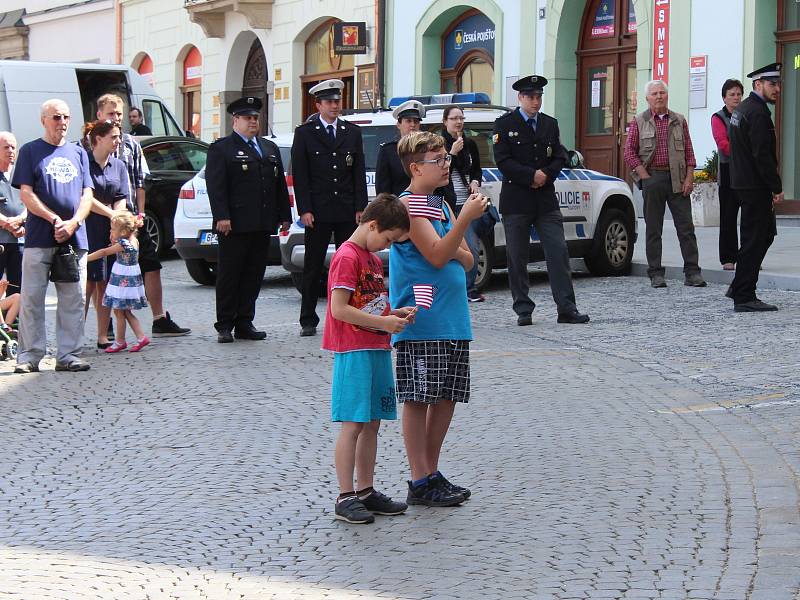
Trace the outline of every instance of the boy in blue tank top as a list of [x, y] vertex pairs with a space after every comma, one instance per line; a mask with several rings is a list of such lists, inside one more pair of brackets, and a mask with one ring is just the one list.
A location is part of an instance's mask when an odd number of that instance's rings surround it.
[[[400, 195], [412, 218], [408, 241], [395, 243], [390, 250], [390, 301], [393, 306], [420, 305], [415, 322], [392, 337], [397, 353], [396, 380], [398, 402], [403, 404], [402, 429], [411, 472], [406, 503], [431, 506], [455, 506], [470, 497], [470, 490], [450, 483], [439, 470], [439, 455], [452, 418], [456, 402], [468, 403], [470, 392], [469, 345], [472, 335], [466, 290], [466, 273], [473, 265], [473, 257], [463, 238], [471, 222], [482, 215], [488, 206], [488, 198], [477, 193], [469, 196], [457, 219], [453, 218], [451, 209], [442, 198], [432, 195], [436, 188], [448, 185], [451, 156], [446, 152], [443, 137], [427, 132], [414, 132], [402, 138], [398, 144], [398, 155], [411, 181], [408, 190]], [[414, 286], [432, 295], [421, 302], [415, 300]]]

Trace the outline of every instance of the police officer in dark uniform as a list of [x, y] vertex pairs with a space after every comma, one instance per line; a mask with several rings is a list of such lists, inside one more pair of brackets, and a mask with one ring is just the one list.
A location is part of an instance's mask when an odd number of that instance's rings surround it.
[[778, 310], [777, 306], [766, 303], [756, 297], [756, 287], [761, 264], [777, 233], [774, 205], [783, 200], [782, 182], [778, 172], [775, 130], [768, 104], [774, 104], [780, 92], [781, 63], [773, 63], [748, 74], [753, 81], [753, 90], [748, 97], [739, 104], [731, 116], [729, 131], [731, 162], [730, 175], [732, 188], [741, 207], [741, 243], [737, 258], [735, 275], [727, 295], [733, 299], [735, 312], [757, 312]]
[[288, 192], [283, 166], [278, 148], [273, 142], [259, 137], [259, 116], [262, 105], [260, 98], [243, 97], [230, 104], [226, 110], [233, 116], [233, 133], [218, 140], [209, 147], [205, 174], [214, 227], [219, 234], [216, 293], [218, 343], [229, 343], [233, 341], [232, 330], [238, 339], [263, 340], [267, 334], [254, 328], [255, 305], [264, 276], [271, 236], [280, 224], [282, 229], [288, 228], [291, 217]]
[[292, 149], [292, 163], [295, 198], [302, 223], [305, 227], [305, 249], [300, 320], [302, 336], [315, 335], [319, 319], [316, 308], [327, 249], [332, 235], [337, 247], [349, 238], [355, 229], [361, 213], [367, 204], [366, 174], [361, 130], [357, 125], [338, 119], [341, 109], [341, 94], [344, 84], [341, 80], [334, 79], [321, 82], [310, 89], [319, 115], [296, 128]]
[[397, 145], [400, 138], [414, 131], [420, 131], [420, 124], [426, 113], [424, 105], [416, 100], [408, 100], [395, 108], [392, 114], [397, 121], [397, 127], [399, 131], [398, 139], [386, 142], [381, 145], [376, 162], [375, 183], [376, 195], [385, 192], [397, 195], [407, 189], [411, 179], [406, 173], [399, 158], [397, 151]]
[[555, 191], [554, 182], [567, 161], [567, 156], [560, 142], [559, 128], [556, 119], [540, 112], [543, 90], [548, 81], [543, 76], [531, 75], [517, 80], [512, 86], [518, 93], [519, 108], [496, 119], [493, 136], [495, 161], [503, 176], [500, 200], [500, 210], [505, 233], [509, 282], [513, 300], [513, 309], [518, 316], [518, 326], [531, 325], [535, 304], [528, 295], [529, 287], [528, 267], [531, 237], [531, 225], [535, 226], [544, 251], [552, 294], [558, 309], [558, 323], [587, 323], [590, 317], [577, 310], [563, 226], [563, 221]]

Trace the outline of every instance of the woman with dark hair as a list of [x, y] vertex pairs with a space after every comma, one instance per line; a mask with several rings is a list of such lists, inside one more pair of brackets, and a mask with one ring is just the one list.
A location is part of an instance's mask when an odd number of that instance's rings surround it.
[[[89, 156], [90, 173], [94, 184], [94, 198], [91, 212], [85, 223], [90, 253], [107, 247], [110, 243], [110, 219], [116, 210], [125, 210], [129, 187], [128, 175], [125, 163], [113, 156], [121, 142], [121, 129], [110, 121], [97, 120], [86, 124], [83, 130], [83, 144]], [[87, 264], [87, 274], [85, 316], [88, 311], [89, 303], [93, 297], [97, 316], [97, 348], [104, 349], [110, 346], [108, 334], [111, 312], [110, 308], [103, 306], [102, 300], [111, 271], [114, 257], [110, 256]]]
[[[458, 106], [446, 106], [443, 112], [443, 121], [444, 129], [442, 136], [445, 141], [445, 148], [451, 157], [450, 180], [445, 190], [445, 198], [457, 217], [470, 194], [478, 192], [482, 181], [482, 173], [479, 152], [475, 141], [464, 136], [464, 113]], [[475, 284], [478, 264], [478, 234], [476, 228], [480, 220], [474, 220], [470, 225], [465, 235], [465, 239], [473, 255], [474, 265], [466, 275], [467, 294], [469, 302], [482, 302], [486, 299], [479, 293]]]
[[734, 270], [738, 249], [738, 241], [737, 224], [739, 205], [730, 186], [730, 148], [728, 134], [728, 129], [732, 112], [741, 102], [744, 90], [741, 81], [734, 79], [727, 79], [722, 87], [723, 108], [711, 117], [712, 134], [717, 145], [719, 158], [718, 179], [718, 185], [720, 212], [719, 257], [724, 270]]

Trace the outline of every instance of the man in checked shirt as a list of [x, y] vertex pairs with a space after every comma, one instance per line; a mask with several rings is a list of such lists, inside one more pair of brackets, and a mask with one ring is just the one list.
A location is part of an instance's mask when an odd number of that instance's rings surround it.
[[669, 206], [672, 215], [684, 262], [685, 286], [706, 287], [698, 262], [698, 248], [692, 219], [690, 195], [693, 188], [693, 178], [696, 161], [685, 117], [668, 109], [668, 91], [666, 83], [658, 79], [646, 83], [645, 90], [648, 109], [637, 115], [630, 124], [624, 154], [625, 163], [632, 171], [631, 175], [643, 192], [646, 233], [646, 253], [651, 286], [655, 288], [666, 287], [665, 270], [661, 263], [662, 251], [662, 236], [665, 207]]

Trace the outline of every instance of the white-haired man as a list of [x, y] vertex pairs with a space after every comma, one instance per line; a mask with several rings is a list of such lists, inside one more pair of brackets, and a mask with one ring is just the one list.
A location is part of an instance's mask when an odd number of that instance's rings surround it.
[[21, 283], [22, 243], [25, 230], [26, 209], [20, 197], [19, 191], [12, 186], [7, 178], [16, 158], [17, 143], [15, 136], [10, 132], [0, 130], [0, 244], [5, 249], [0, 254], [0, 278], [4, 274], [11, 288], [9, 294], [20, 292]]
[[666, 205], [670, 208], [684, 262], [685, 286], [704, 287], [706, 283], [701, 275], [697, 242], [692, 219], [690, 195], [693, 188], [693, 180], [696, 161], [685, 117], [668, 109], [668, 87], [662, 80], [652, 80], [645, 85], [645, 92], [648, 108], [630, 122], [624, 154], [624, 159], [643, 194], [646, 231], [646, 252], [648, 263], [648, 273], [653, 288], [666, 288], [665, 270], [661, 263], [663, 223]]
[[22, 290], [19, 337], [20, 346], [15, 373], [37, 372], [46, 351], [45, 300], [52, 260], [61, 245], [70, 244], [78, 256], [80, 277], [76, 283], [55, 283], [57, 293], [56, 334], [56, 371], [84, 371], [89, 369], [89, 364], [80, 359], [83, 343], [87, 240], [85, 229], [81, 227], [92, 207], [93, 187], [87, 154], [80, 145], [65, 143], [70, 121], [70, 108], [63, 100], [51, 99], [41, 106], [41, 121], [44, 128], [44, 137], [25, 144], [20, 149], [11, 184], [20, 190], [22, 200], [28, 212], [22, 267], [24, 285]]

